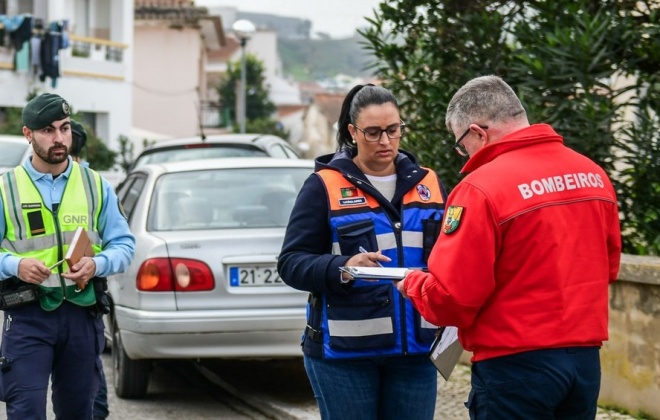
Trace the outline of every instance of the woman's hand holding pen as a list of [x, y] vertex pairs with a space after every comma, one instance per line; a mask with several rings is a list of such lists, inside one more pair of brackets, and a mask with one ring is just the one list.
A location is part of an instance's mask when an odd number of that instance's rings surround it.
[[347, 262], [347, 266], [373, 267], [382, 267], [381, 261], [386, 262], [390, 262], [392, 259], [382, 254], [380, 250], [376, 252], [368, 252], [364, 247], [359, 247], [360, 253], [352, 257], [349, 262], [357, 258], [362, 263], [358, 264], [350, 264]]
[[[363, 247], [360, 247], [360, 253], [353, 256], [345, 263], [345, 266], [352, 267], [378, 267], [383, 265], [379, 261], [388, 262], [392, 260], [380, 252], [370, 252], [366, 251]], [[342, 279], [347, 280], [352, 280], [353, 278], [347, 273], [342, 273]]]

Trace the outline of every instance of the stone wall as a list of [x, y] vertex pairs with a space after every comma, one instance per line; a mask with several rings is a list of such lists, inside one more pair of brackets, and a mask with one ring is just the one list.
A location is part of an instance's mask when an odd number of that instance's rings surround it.
[[610, 286], [610, 321], [609, 326], [610, 340], [605, 343], [601, 352], [602, 382], [599, 404], [621, 408], [633, 414], [644, 413], [660, 420], [660, 258], [623, 255], [618, 281]]

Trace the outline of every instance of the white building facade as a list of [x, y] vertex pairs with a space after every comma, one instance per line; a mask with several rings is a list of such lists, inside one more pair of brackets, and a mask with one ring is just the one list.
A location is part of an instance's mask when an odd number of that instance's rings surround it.
[[[10, 0], [0, 3], [5, 8], [0, 11], [0, 24], [8, 37], [14, 32], [11, 25], [19, 21], [32, 20], [32, 37], [25, 43], [12, 45], [11, 43], [0, 46], [0, 107], [23, 107], [31, 93], [55, 93], [65, 98], [71, 105], [75, 113], [83, 113], [85, 121], [111, 150], [119, 151], [119, 135], [130, 135], [132, 123], [133, 54], [133, 21], [134, 5], [133, 0]], [[38, 47], [31, 39], [37, 37], [43, 40], [46, 32], [49, 36], [67, 40], [49, 56], [49, 62], [55, 63], [59, 77], [41, 76], [44, 72], [33, 63], [38, 56], [43, 56], [43, 51], [37, 51], [45, 42]], [[52, 74], [52, 69], [46, 73]]]

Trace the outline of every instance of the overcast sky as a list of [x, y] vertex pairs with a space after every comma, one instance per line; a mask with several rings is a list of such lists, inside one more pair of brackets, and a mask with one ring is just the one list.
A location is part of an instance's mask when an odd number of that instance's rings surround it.
[[282, 16], [308, 19], [312, 21], [312, 33], [319, 32], [326, 32], [333, 38], [346, 38], [352, 36], [356, 29], [369, 25], [363, 17], [374, 17], [373, 11], [382, 0], [195, 0], [195, 5], [208, 7], [219, 6], [227, 6], [234, 7], [242, 12], [268, 13]]

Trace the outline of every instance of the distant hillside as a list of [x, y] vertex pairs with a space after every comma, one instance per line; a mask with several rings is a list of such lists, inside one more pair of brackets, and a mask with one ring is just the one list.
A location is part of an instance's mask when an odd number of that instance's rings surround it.
[[278, 46], [279, 53], [283, 63], [283, 70], [285, 74], [299, 81], [307, 81], [331, 78], [340, 73], [355, 76], [368, 77], [372, 75], [372, 71], [365, 68], [374, 60], [372, 55], [359, 44], [360, 35], [350, 38], [337, 40], [333, 39], [278, 39]]

